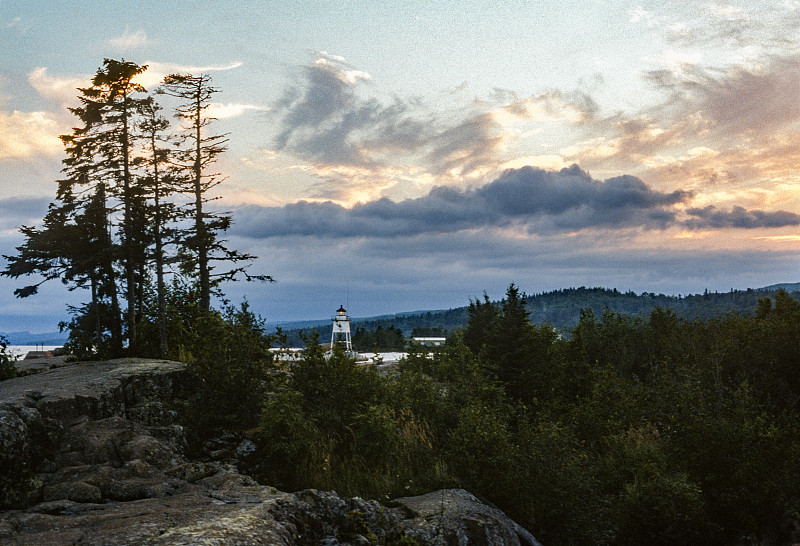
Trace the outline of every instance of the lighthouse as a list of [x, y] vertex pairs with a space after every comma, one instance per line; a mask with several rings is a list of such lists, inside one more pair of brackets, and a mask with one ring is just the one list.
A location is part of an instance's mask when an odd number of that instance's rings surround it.
[[341, 305], [332, 320], [333, 324], [332, 326], [331, 351], [337, 342], [342, 345], [348, 354], [352, 354], [352, 347], [350, 325], [346, 310]]

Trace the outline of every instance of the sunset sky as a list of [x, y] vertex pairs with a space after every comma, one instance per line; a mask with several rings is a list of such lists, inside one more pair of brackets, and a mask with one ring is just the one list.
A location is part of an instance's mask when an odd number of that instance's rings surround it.
[[[485, 292], [498, 299], [511, 281], [530, 293], [576, 286], [681, 294], [800, 281], [800, 0], [725, 3], [602, 0], [520, 1], [248, 1], [21, 1], [0, 1], [0, 254], [11, 254], [22, 241], [16, 227], [38, 223], [54, 195], [64, 150], [58, 138], [76, 124], [67, 107], [76, 105], [76, 87], [85, 86], [106, 57], [149, 65], [140, 83], [153, 90], [166, 73], [208, 73], [219, 90], [213, 112], [217, 132], [230, 132], [229, 148], [217, 166], [227, 177], [218, 203], [233, 214], [235, 224], [227, 236], [231, 246], [260, 256], [251, 270], [274, 276], [277, 284], [229, 284], [223, 288], [235, 304], [245, 298], [268, 322], [326, 318], [345, 302], [354, 317], [461, 306]], [[66, 316], [65, 306], [89, 298], [55, 281], [30, 298], [17, 300], [11, 292], [25, 280], [0, 279], [0, 331], [52, 331]]]

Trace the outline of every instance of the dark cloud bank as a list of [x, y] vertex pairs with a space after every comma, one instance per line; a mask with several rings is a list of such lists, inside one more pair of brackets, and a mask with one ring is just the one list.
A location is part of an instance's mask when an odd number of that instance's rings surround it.
[[725, 210], [712, 206], [701, 208], [685, 207], [694, 196], [692, 192], [679, 190], [667, 193], [652, 189], [641, 180], [632, 176], [613, 177], [603, 181], [595, 180], [576, 165], [557, 171], [547, 171], [531, 167], [508, 170], [495, 180], [476, 189], [462, 190], [436, 186], [426, 196], [395, 202], [385, 198], [347, 208], [332, 202], [299, 202], [279, 207], [245, 207], [236, 212], [235, 234], [258, 239], [287, 236], [344, 237], [390, 237], [437, 233], [448, 233], [486, 228], [523, 227], [530, 233], [553, 234], [594, 228], [613, 229], [663, 229], [674, 227], [694, 230], [732, 228], [771, 228], [800, 225], [800, 215], [784, 211], [747, 210], [741, 207]]

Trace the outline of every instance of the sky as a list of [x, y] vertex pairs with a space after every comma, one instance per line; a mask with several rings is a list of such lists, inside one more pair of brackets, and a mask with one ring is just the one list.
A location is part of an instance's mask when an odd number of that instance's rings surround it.
[[[344, 303], [353, 317], [462, 306], [485, 293], [499, 299], [512, 281], [528, 294], [582, 285], [675, 295], [800, 281], [800, 1], [724, 2], [590, 0], [549, 2], [459, 0], [220, 2], [208, 0], [116, 1], [0, 0], [0, 201], [0, 254], [13, 255], [23, 240], [17, 228], [38, 223], [54, 198], [64, 152], [59, 137], [77, 123], [68, 109], [106, 57], [149, 66], [139, 81], [151, 91], [169, 73], [209, 74], [216, 88], [213, 130], [229, 134], [228, 149], [216, 166], [225, 176], [217, 203], [235, 219], [226, 237], [230, 246], [258, 256], [250, 271], [273, 276], [275, 283], [230, 283], [222, 288], [234, 304], [245, 300], [268, 322], [328, 318]], [[2, 278], [0, 282], [0, 331], [52, 331], [67, 317], [66, 306], [88, 300], [88, 294], [53, 281], [30, 298], [16, 299], [12, 291], [27, 281]]]

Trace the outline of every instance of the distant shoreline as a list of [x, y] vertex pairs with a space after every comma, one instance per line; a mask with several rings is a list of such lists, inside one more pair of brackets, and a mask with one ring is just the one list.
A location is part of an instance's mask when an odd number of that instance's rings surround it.
[[8, 345], [7, 350], [8, 354], [15, 356], [20, 360], [24, 359], [28, 352], [33, 351], [51, 351], [64, 345], [44, 345], [40, 344], [38, 345]]

